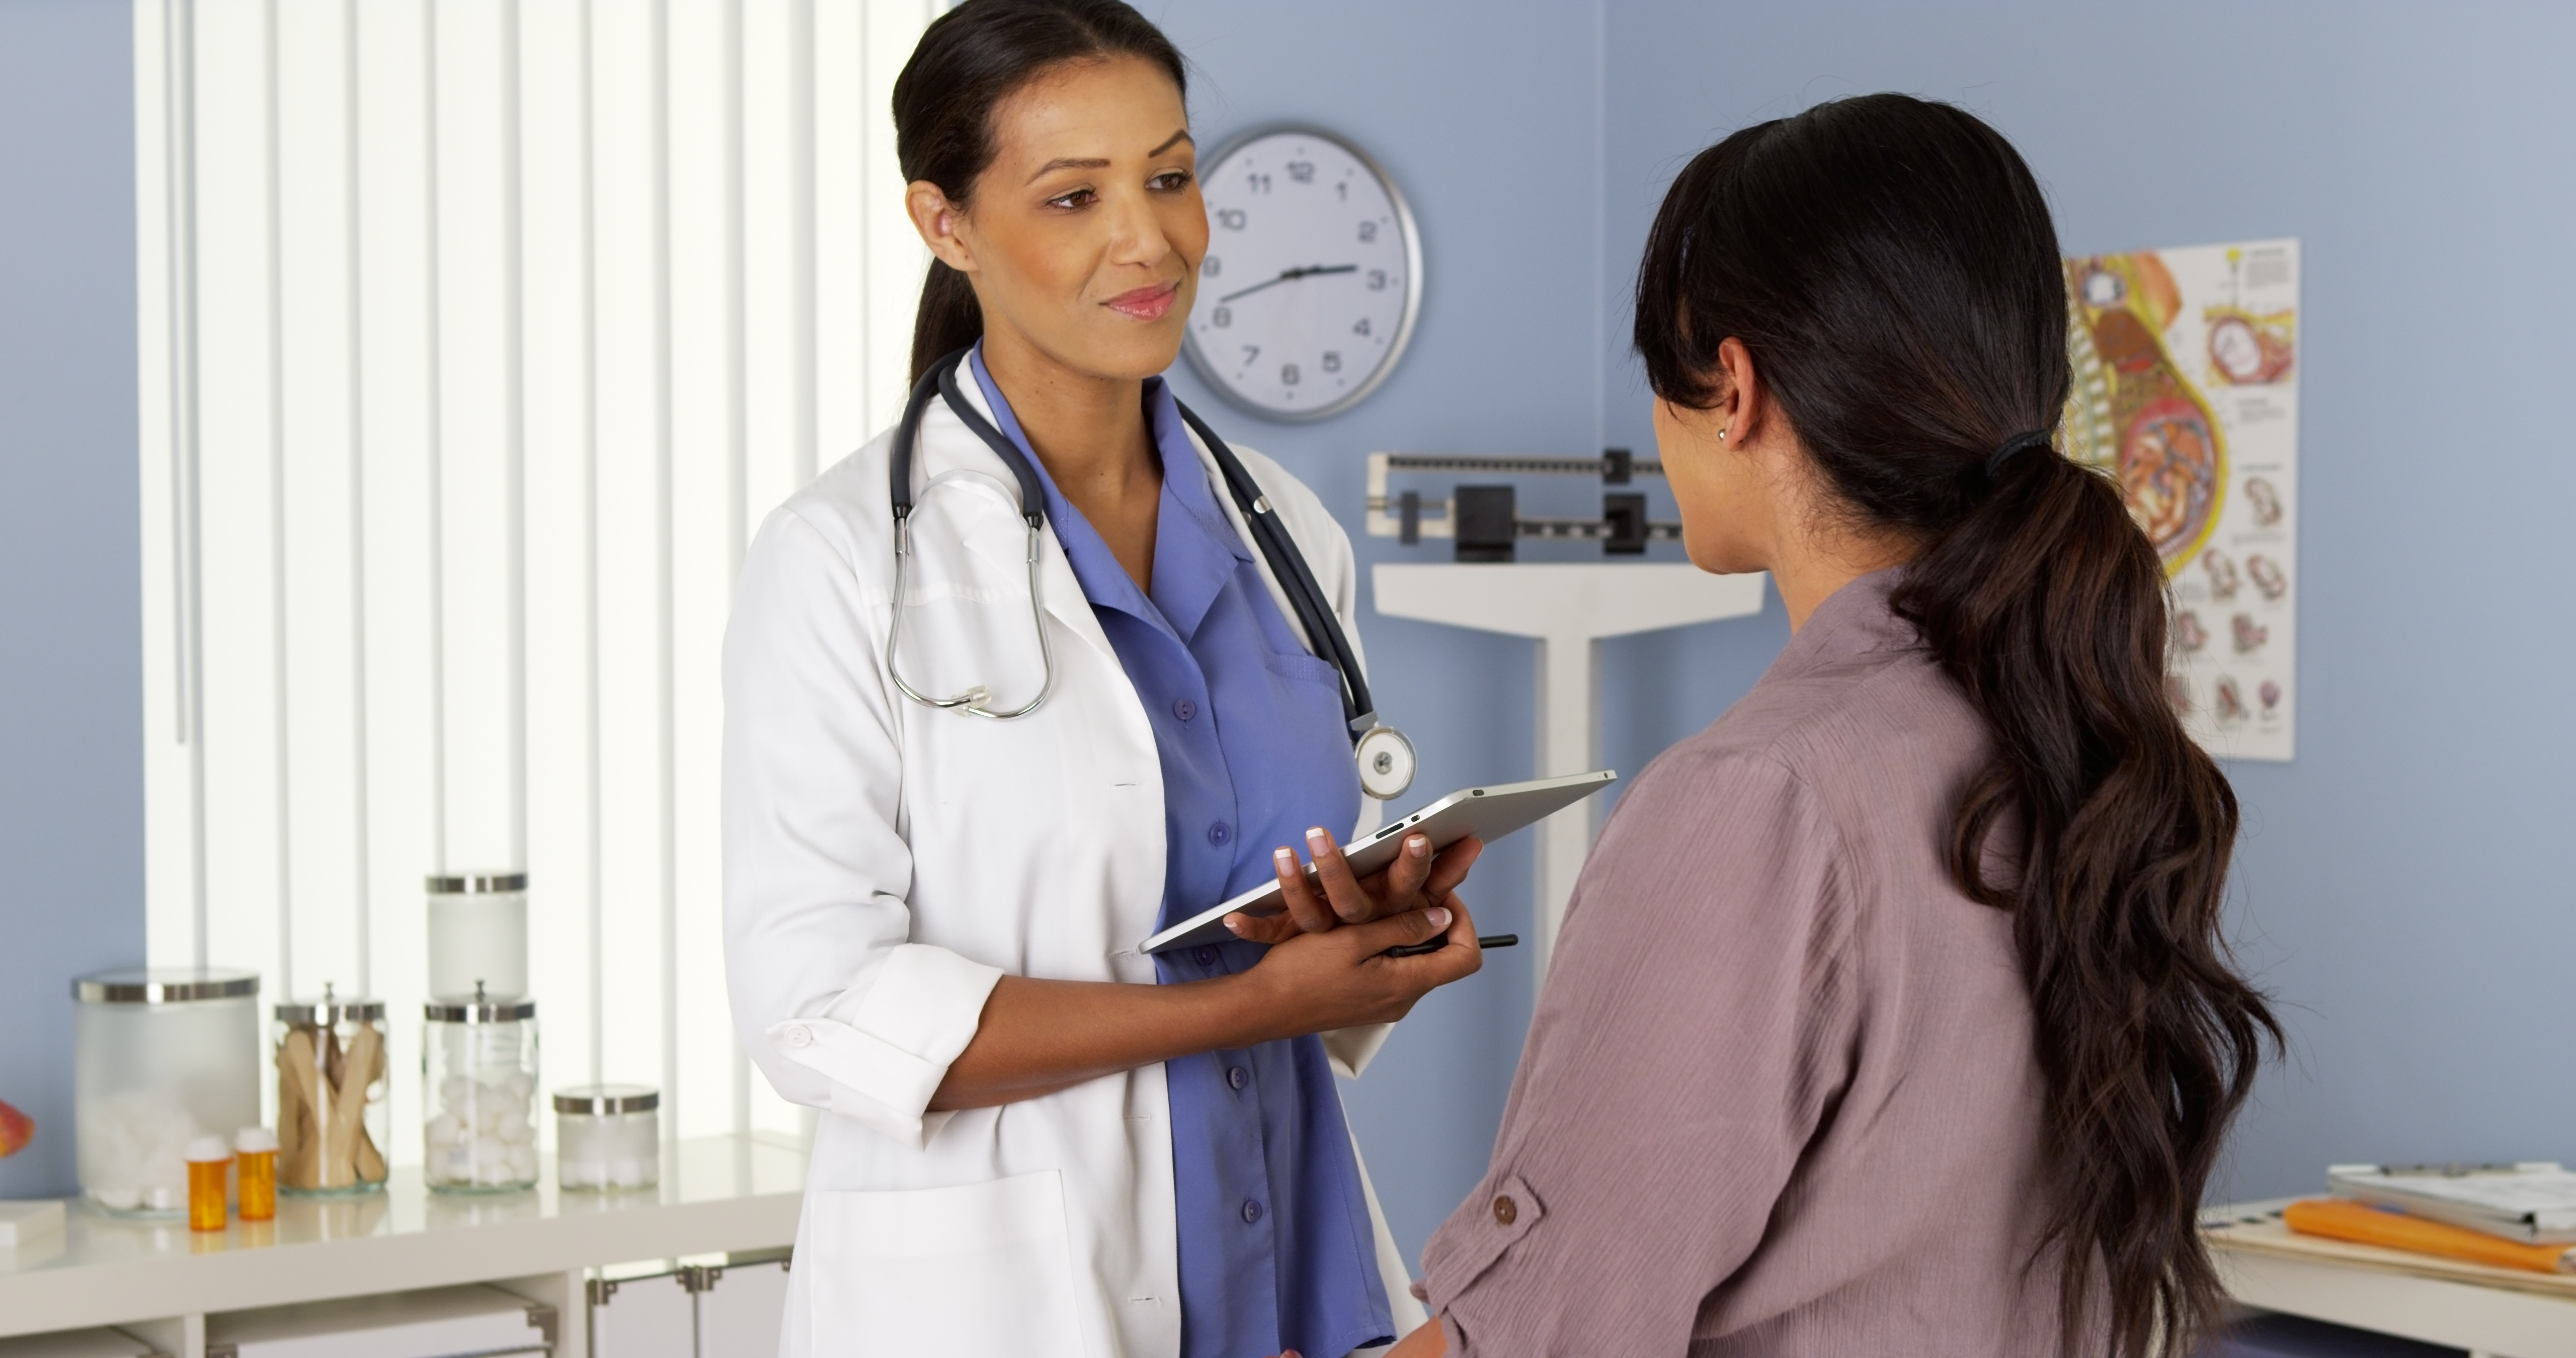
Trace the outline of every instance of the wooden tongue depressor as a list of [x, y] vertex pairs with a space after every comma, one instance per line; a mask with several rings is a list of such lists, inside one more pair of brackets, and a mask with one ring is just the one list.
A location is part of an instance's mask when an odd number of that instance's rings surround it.
[[279, 1107], [276, 1131], [279, 1139], [278, 1175], [281, 1186], [298, 1187], [305, 1186], [297, 1176], [305, 1132], [295, 1077], [293, 1054], [296, 1034], [291, 1032], [288, 1038], [279, 1045], [275, 1058]]
[[341, 1061], [341, 1077], [331, 1099], [328, 1130], [325, 1141], [328, 1148], [324, 1171], [326, 1187], [348, 1187], [357, 1181], [359, 1166], [356, 1144], [364, 1129], [360, 1120], [367, 1101], [367, 1092], [381, 1059], [381, 1041], [373, 1026], [361, 1024]]
[[325, 1129], [322, 1119], [321, 1072], [316, 1063], [315, 1028], [299, 1025], [287, 1037], [280, 1054], [282, 1123], [284, 1107], [291, 1095], [297, 1127], [295, 1157], [287, 1164], [286, 1183], [301, 1188], [321, 1187], [325, 1145]]

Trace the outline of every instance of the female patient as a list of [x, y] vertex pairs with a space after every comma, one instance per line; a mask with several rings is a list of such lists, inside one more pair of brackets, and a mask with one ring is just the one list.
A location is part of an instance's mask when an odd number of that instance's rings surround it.
[[1763, 681], [1721, 719], [1653, 764], [1619, 804], [1575, 893], [1486, 1179], [1429, 1244], [1427, 1292], [1443, 1323], [1415, 1332], [1398, 1354], [2179, 1355], [2212, 1317], [2218, 1294], [2192, 1218], [2212, 1163], [2275, 1023], [2231, 966], [2218, 926], [2238, 807], [2217, 767], [2185, 736], [2165, 687], [2166, 576], [2112, 483], [2051, 448], [2070, 382], [2059, 244], [2031, 171], [1999, 134], [1958, 108], [1882, 94], [1832, 103], [1737, 133], [1694, 159], [1662, 204], [1637, 281], [1635, 335], [1654, 389], [1656, 437], [1701, 569], [1772, 572], [1795, 635]]

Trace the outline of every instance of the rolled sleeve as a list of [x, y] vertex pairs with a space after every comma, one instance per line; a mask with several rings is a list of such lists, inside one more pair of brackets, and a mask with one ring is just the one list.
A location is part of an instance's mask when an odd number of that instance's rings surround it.
[[1488, 1174], [1425, 1249], [1428, 1294], [1457, 1356], [1684, 1352], [1703, 1301], [1745, 1262], [1841, 1082], [1854, 1022], [1842, 973], [1849, 929], [1832, 828], [1790, 771], [1762, 757], [1736, 754], [1660, 761], [1617, 808], [1579, 883], [1535, 1016]]
[[726, 966], [737, 1035], [783, 1098], [843, 1115], [917, 1150], [948, 1117], [926, 1111], [949, 1065], [972, 1039], [1001, 969], [911, 939], [911, 849], [897, 828], [903, 770], [895, 718], [869, 647], [881, 606], [818, 529], [784, 508], [766, 523], [747, 556], [725, 647], [724, 847]]
[[986, 1000], [1003, 972], [940, 948], [909, 944], [894, 948], [869, 988], [847, 992], [818, 1018], [787, 1018], [771, 1025], [765, 1033], [777, 1055], [830, 1081], [831, 1108], [918, 1150], [950, 1115], [925, 1111], [951, 1064], [975, 1035]]

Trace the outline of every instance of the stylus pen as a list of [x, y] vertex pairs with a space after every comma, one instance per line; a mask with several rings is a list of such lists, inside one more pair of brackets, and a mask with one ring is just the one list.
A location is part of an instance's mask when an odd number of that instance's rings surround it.
[[[1403, 957], [1424, 955], [1441, 950], [1446, 944], [1445, 937], [1414, 945], [1402, 945], [1385, 950], [1380, 956]], [[1499, 934], [1479, 937], [1477, 941], [1480, 948], [1491, 949], [1515, 946], [1519, 941], [1516, 934]]]

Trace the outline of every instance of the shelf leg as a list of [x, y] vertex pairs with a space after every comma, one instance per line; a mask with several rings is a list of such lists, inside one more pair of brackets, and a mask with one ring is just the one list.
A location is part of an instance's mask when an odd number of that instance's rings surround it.
[[[1542, 777], [1568, 776], [1598, 768], [1598, 715], [1593, 698], [1599, 675], [1600, 641], [1579, 631], [1560, 631], [1539, 640], [1536, 744]], [[1548, 818], [1540, 828], [1533, 965], [1540, 979], [1545, 975], [1565, 909], [1592, 842], [1597, 799], [1589, 798]]]

